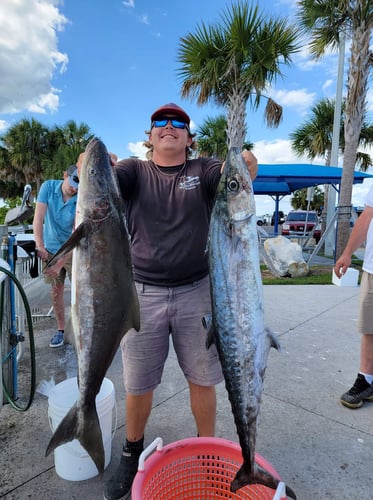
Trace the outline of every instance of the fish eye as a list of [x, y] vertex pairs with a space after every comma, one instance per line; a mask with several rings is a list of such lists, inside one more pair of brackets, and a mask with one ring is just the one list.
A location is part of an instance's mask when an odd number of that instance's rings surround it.
[[89, 172], [87, 172], [91, 175], [94, 175], [95, 173], [95, 168], [94, 167], [90, 167], [89, 170]]
[[228, 189], [233, 192], [237, 192], [239, 189], [239, 182], [234, 178], [233, 178], [228, 181]]

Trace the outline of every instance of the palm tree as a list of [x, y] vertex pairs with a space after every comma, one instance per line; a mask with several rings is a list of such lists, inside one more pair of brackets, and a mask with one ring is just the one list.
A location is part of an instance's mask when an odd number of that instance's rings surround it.
[[311, 110], [310, 119], [305, 122], [293, 132], [289, 134], [292, 150], [299, 156], [305, 155], [312, 160], [318, 156], [325, 156], [325, 165], [330, 166], [332, 145], [333, 125], [334, 110], [335, 102], [328, 99], [321, 99]]
[[82, 151], [84, 151], [88, 143], [94, 136], [91, 131], [89, 126], [85, 123], [78, 124], [72, 120], [67, 121], [63, 127], [56, 127], [56, 131], [60, 134], [62, 139], [60, 144], [67, 146], [71, 155], [71, 161], [74, 162]]
[[[292, 142], [291, 146], [293, 151], [299, 156], [305, 155], [312, 160], [318, 156], [325, 156], [325, 165], [330, 166], [332, 145], [333, 130], [334, 110], [335, 102], [327, 99], [323, 99], [316, 104], [311, 110], [311, 118], [288, 136]], [[322, 226], [321, 228], [322, 234], [325, 232], [329, 189], [329, 185], [324, 185], [324, 196]]]
[[95, 136], [91, 132], [90, 127], [84, 123], [77, 124], [74, 120], [69, 120], [61, 127], [56, 125], [50, 132], [50, 153], [48, 158], [44, 163], [44, 178], [60, 178], [68, 166], [76, 162], [80, 153], [84, 151], [88, 143]]
[[341, 37], [351, 37], [351, 47], [348, 74], [347, 94], [345, 106], [344, 135], [345, 144], [340, 194], [339, 199], [340, 213], [337, 236], [336, 259], [340, 256], [347, 242], [349, 236], [352, 187], [358, 147], [366, 106], [369, 73], [373, 63], [373, 54], [370, 49], [370, 42], [373, 26], [373, 15], [372, 0], [301, 0], [297, 2], [300, 8], [299, 18], [301, 26], [311, 34], [310, 48], [312, 53], [316, 58], [320, 58], [328, 47], [337, 48]]
[[[318, 156], [325, 156], [325, 165], [330, 166], [332, 143], [335, 100], [321, 99], [311, 110], [311, 118], [289, 135], [292, 142], [291, 146], [293, 151], [299, 156], [306, 155], [312, 160]], [[365, 148], [373, 146], [373, 125], [369, 124], [365, 118], [366, 113], [364, 113], [364, 120], [361, 128], [358, 147]], [[357, 151], [356, 156], [356, 163], [360, 171], [366, 172], [369, 167], [373, 166], [373, 160], [370, 155], [362, 151]], [[342, 153], [345, 149], [344, 124], [344, 117], [342, 113], [340, 125], [340, 134], [339, 143]], [[345, 100], [342, 104], [342, 112], [345, 110]]]
[[[228, 150], [227, 127], [227, 122], [226, 117], [222, 114], [215, 117], [207, 117], [200, 127], [197, 131], [197, 142], [198, 152], [200, 156], [214, 157], [223, 161], [227, 154]], [[242, 147], [248, 150], [254, 149], [252, 143], [245, 142]]]
[[[306, 188], [295, 191], [293, 196], [291, 200], [291, 205], [294, 209], [298, 209], [307, 210], [308, 208], [307, 192], [307, 188]], [[317, 186], [315, 186], [313, 191], [313, 198], [309, 206], [310, 210], [314, 210], [319, 213], [324, 202], [323, 199], [323, 193], [321, 189]]]
[[[20, 175], [11, 167], [8, 150], [0, 145], [0, 187], [1, 199], [5, 200], [7, 197], [12, 197], [22, 196], [23, 190], [24, 178]], [[0, 218], [1, 221], [1, 215]]]
[[[221, 22], [214, 26], [207, 26], [202, 22], [195, 32], [181, 38], [178, 56], [181, 67], [179, 71], [182, 81], [181, 93], [183, 97], [196, 96], [198, 104], [203, 105], [211, 99], [227, 108], [227, 131], [229, 146], [242, 147], [246, 132], [246, 105], [249, 100], [254, 111], [259, 107], [265, 88], [281, 76], [281, 64], [291, 64], [291, 55], [298, 50], [296, 43], [298, 31], [287, 23], [287, 19], [274, 19], [259, 13], [257, 5], [249, 7], [247, 2], [242, 1], [232, 5], [230, 9], [222, 13]], [[268, 97], [265, 114], [267, 126], [278, 126], [282, 117], [282, 108]]]
[[[331, 162], [331, 158], [335, 101], [327, 99], [321, 99], [311, 110], [310, 119], [293, 132], [288, 135], [292, 143], [292, 150], [299, 156], [306, 155], [312, 160], [318, 156], [325, 156], [325, 165], [330, 166]], [[360, 135], [359, 146], [365, 147], [373, 145], [373, 127], [364, 120]], [[358, 150], [356, 157], [356, 163], [361, 171], [366, 171], [369, 167], [373, 165], [372, 157], [368, 154]], [[324, 188], [324, 200], [323, 223], [322, 231], [324, 232], [325, 227], [328, 193], [329, 186], [327, 184]], [[341, 114], [340, 127], [340, 137], [339, 141], [340, 149], [344, 151], [345, 144], [343, 130], [344, 125], [343, 116]], [[342, 112], [345, 108], [345, 101], [342, 104]]]
[[196, 135], [198, 151], [200, 156], [212, 157], [217, 159], [224, 160], [226, 156], [228, 147], [227, 142], [227, 133], [226, 135], [227, 123], [226, 118], [222, 113], [215, 118], [207, 117], [200, 127], [196, 130], [197, 136]]
[[43, 169], [42, 164], [48, 150], [48, 136], [50, 130], [33, 118], [30, 120], [24, 119], [9, 128], [5, 135], [2, 138], [9, 160], [8, 180], [12, 180], [21, 183], [31, 183], [35, 182], [39, 186], [42, 176]]

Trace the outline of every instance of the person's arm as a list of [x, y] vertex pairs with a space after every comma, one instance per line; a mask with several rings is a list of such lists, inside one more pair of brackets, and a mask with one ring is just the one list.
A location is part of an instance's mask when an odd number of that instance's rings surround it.
[[242, 155], [247, 165], [250, 175], [252, 182], [256, 178], [258, 171], [258, 163], [257, 159], [253, 153], [251, 151], [247, 150], [243, 150]]
[[44, 220], [47, 210], [47, 203], [37, 202], [36, 204], [34, 217], [33, 222], [33, 230], [37, 255], [44, 261], [46, 261], [48, 257], [48, 251], [45, 249], [43, 237], [43, 226]]
[[361, 214], [356, 221], [354, 226], [351, 232], [349, 239], [343, 252], [339, 259], [337, 261], [334, 267], [334, 271], [339, 279], [347, 270], [351, 263], [351, 258], [353, 254], [361, 245], [366, 239], [370, 223], [373, 217], [373, 207], [366, 206], [364, 210]]

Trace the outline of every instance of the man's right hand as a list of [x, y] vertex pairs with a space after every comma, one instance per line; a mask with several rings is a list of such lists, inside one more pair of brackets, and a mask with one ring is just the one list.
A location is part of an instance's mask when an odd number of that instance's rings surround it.
[[351, 257], [348, 256], [344, 254], [342, 254], [335, 264], [334, 269], [334, 271], [337, 277], [340, 278], [345, 274], [351, 263]]

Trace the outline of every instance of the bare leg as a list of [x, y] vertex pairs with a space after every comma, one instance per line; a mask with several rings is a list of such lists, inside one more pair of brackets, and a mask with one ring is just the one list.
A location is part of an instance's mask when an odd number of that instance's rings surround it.
[[128, 440], [133, 442], [141, 439], [144, 435], [146, 424], [151, 412], [153, 393], [152, 391], [142, 395], [135, 395], [127, 394], [126, 399], [126, 436]]
[[203, 437], [213, 437], [215, 434], [216, 406], [216, 392], [214, 386], [207, 387], [194, 384], [189, 381], [190, 393], [190, 399], [192, 412], [195, 419], [199, 436]]
[[58, 330], [64, 330], [65, 326], [64, 293], [64, 284], [58, 284], [53, 286], [52, 284], [51, 291], [52, 304], [56, 319], [57, 325]]
[[361, 338], [361, 342], [360, 365], [360, 371], [367, 374], [373, 375], [373, 334], [363, 334]]

